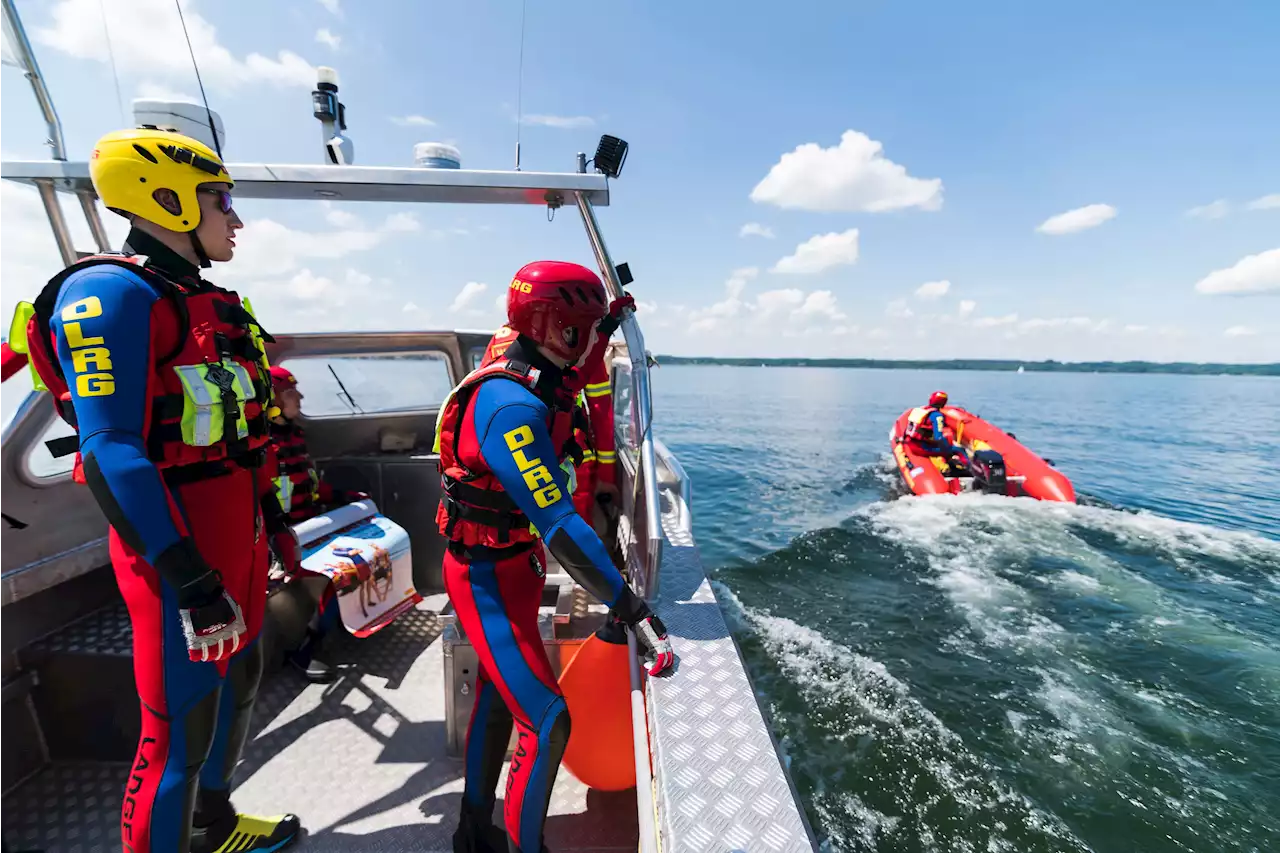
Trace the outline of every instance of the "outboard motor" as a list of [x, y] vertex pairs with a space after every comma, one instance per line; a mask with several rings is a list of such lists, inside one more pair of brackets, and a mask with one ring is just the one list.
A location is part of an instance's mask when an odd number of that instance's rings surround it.
[[970, 463], [974, 489], [983, 492], [1003, 495], [1007, 494], [1008, 480], [1004, 460], [1000, 453], [991, 449], [982, 449], [972, 453]]

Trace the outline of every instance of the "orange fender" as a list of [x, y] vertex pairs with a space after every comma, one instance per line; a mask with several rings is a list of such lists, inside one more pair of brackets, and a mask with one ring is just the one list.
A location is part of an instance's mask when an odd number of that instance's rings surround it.
[[632, 731], [628, 645], [607, 642], [593, 635], [586, 640], [562, 672], [559, 681], [571, 719], [570, 737], [561, 763], [581, 782], [591, 788], [603, 791], [621, 791], [636, 787], [636, 777]]

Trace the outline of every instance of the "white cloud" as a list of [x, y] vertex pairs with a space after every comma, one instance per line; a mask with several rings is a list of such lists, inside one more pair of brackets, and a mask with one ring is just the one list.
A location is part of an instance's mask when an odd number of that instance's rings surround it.
[[1227, 337], [1245, 337], [1257, 335], [1258, 331], [1251, 327], [1238, 325], [1226, 329], [1224, 333]]
[[827, 290], [810, 292], [799, 307], [794, 310], [793, 315], [796, 319], [803, 319], [810, 318], [822, 320], [833, 320], [837, 321], [847, 319], [846, 315], [839, 309], [837, 299], [831, 291]]
[[389, 215], [379, 227], [369, 228], [358, 216], [339, 208], [330, 208], [325, 215], [327, 222], [336, 229], [312, 232], [293, 228], [271, 219], [248, 220], [240, 235], [234, 262], [224, 266], [220, 265], [210, 271], [211, 278], [240, 282], [265, 281], [295, 273], [305, 265], [319, 261], [332, 261], [375, 248], [396, 235], [401, 235], [421, 228], [413, 214], [399, 213]]
[[817, 274], [836, 266], [853, 264], [857, 261], [859, 250], [858, 244], [859, 230], [855, 228], [844, 232], [816, 235], [798, 246], [793, 254], [779, 260], [771, 270], [776, 273], [791, 274]]
[[340, 209], [331, 209], [326, 214], [326, 221], [335, 227], [344, 228], [355, 228], [361, 226], [361, 220], [354, 214], [349, 211]]
[[909, 308], [905, 299], [897, 299], [888, 303], [886, 307], [886, 315], [900, 319], [905, 319], [914, 316], [914, 312]]
[[1229, 213], [1230, 207], [1228, 202], [1224, 199], [1219, 199], [1211, 203], [1191, 208], [1185, 213], [1189, 217], [1211, 220], [1218, 219], [1225, 217]]
[[192, 95], [164, 84], [148, 81], [143, 81], [138, 85], [136, 97], [140, 98], [173, 101], [199, 102], [199, 99]]
[[321, 5], [330, 13], [334, 15], [341, 15], [340, 0], [316, 0]]
[[752, 222], [743, 225], [740, 231], [739, 236], [744, 238], [750, 236], [757, 236], [769, 239], [774, 239], [775, 235], [772, 229], [758, 223]]
[[[6, 332], [17, 302], [33, 300], [45, 284], [63, 265], [39, 196], [33, 188], [3, 180], [0, 184], [0, 282], [0, 312]], [[62, 209], [76, 248], [83, 251], [95, 248], [84, 219], [76, 205], [68, 203], [68, 196], [62, 196]], [[125, 219], [105, 211], [98, 206], [111, 246], [119, 248], [130, 228]]]
[[421, 229], [421, 225], [415, 214], [408, 212], [400, 212], [389, 215], [386, 219], [383, 226], [383, 230], [390, 232], [405, 233], [416, 232]]
[[482, 295], [487, 289], [487, 284], [476, 282], [466, 282], [451, 304], [449, 310], [454, 313], [469, 310], [476, 299]]
[[316, 275], [309, 269], [303, 269], [290, 278], [287, 286], [291, 295], [297, 299], [304, 301], [313, 301], [321, 299], [331, 299], [335, 296], [336, 286], [331, 279]]
[[390, 121], [399, 126], [404, 127], [427, 127], [434, 126], [435, 122], [425, 116], [413, 114], [415, 115], [397, 116], [390, 117]]
[[341, 43], [341, 37], [332, 33], [328, 28], [320, 28], [315, 35], [315, 40], [319, 43], [323, 44], [335, 51], [339, 50]]
[[1146, 332], [1150, 329], [1148, 326], [1140, 324], [1127, 324], [1122, 331], [1129, 334], [1141, 334]]
[[1252, 201], [1247, 206], [1249, 210], [1257, 210], [1280, 209], [1280, 193], [1266, 195]]
[[939, 298], [947, 294], [950, 290], [951, 284], [948, 279], [939, 281], [926, 282], [916, 289], [915, 296], [921, 299], [930, 300]]
[[542, 114], [529, 114], [521, 117], [521, 123], [528, 125], [542, 126], [560, 129], [576, 129], [594, 126], [595, 120], [588, 116], [562, 116]]
[[755, 267], [747, 267], [734, 270], [730, 277], [726, 282], [726, 292], [731, 296], [735, 298], [741, 295], [748, 281], [757, 277], [759, 273], [759, 269]]
[[[728, 335], [739, 341], [745, 336], [770, 334], [791, 337], [812, 334], [847, 334], [846, 316], [833, 293], [827, 290], [808, 292], [795, 288], [783, 288], [766, 291], [753, 298], [744, 298], [745, 288], [760, 274], [757, 267], [736, 269], [724, 283], [724, 299], [693, 310], [680, 305], [664, 306], [659, 327], [668, 327], [681, 320], [688, 333], [701, 341], [708, 335]], [[646, 319], [658, 306], [652, 306], [645, 309]]]
[[1204, 294], [1247, 294], [1280, 291], [1280, 247], [1245, 257], [1231, 267], [1214, 271], [1196, 283], [1195, 290]]
[[958, 313], [961, 318], [966, 318], [973, 314], [976, 309], [976, 301], [972, 300], [962, 300], [959, 304]]
[[1117, 213], [1116, 208], [1106, 204], [1094, 204], [1065, 212], [1051, 217], [1037, 227], [1038, 232], [1053, 235], [1060, 235], [1072, 233], [1095, 227], [1115, 217]]
[[356, 227], [327, 232], [310, 232], [293, 229], [274, 220], [261, 219], [248, 221], [239, 236], [235, 262], [219, 268], [217, 274], [219, 278], [253, 279], [274, 277], [295, 271], [303, 261], [316, 259], [331, 260], [374, 248], [382, 242], [384, 234]]
[[[117, 65], [122, 71], [151, 76], [160, 75], [188, 81], [193, 73], [177, 11], [170, 0], [115, 0], [112, 16], [125, 24], [111, 28], [111, 40]], [[184, 2], [186, 24], [205, 85], [228, 92], [249, 85], [314, 86], [316, 70], [298, 54], [283, 49], [273, 59], [255, 52], [238, 59], [218, 41], [216, 28], [195, 9], [195, 0]], [[34, 40], [74, 57], [108, 63], [110, 58], [103, 32], [99, 0], [59, 0], [52, 10], [52, 26], [34, 29]]]
[[997, 317], [979, 317], [973, 320], [973, 325], [982, 328], [990, 328], [1017, 324], [1019, 316], [1016, 313]]
[[1095, 320], [1089, 317], [1076, 316], [1072, 317], [1038, 318], [1029, 319], [1018, 324], [1019, 331], [1027, 333], [1050, 329], [1062, 329], [1066, 328], [1094, 332], [1101, 332], [1107, 330], [1111, 324], [1109, 320]]
[[816, 143], [806, 143], [783, 155], [751, 192], [750, 197], [753, 202], [773, 204], [782, 208], [818, 211], [877, 212], [914, 207], [937, 211], [942, 205], [942, 179], [921, 179], [909, 176], [904, 167], [885, 158], [882, 153], [882, 144], [857, 131], [848, 130], [843, 133], [838, 147], [822, 148]]

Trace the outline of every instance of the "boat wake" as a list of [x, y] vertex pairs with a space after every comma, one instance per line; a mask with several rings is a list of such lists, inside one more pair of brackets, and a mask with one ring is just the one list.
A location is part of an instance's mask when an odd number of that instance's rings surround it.
[[809, 533], [753, 563], [720, 572], [721, 592], [785, 748], [805, 757], [791, 768], [818, 832], [832, 850], [1280, 850], [1280, 542], [1113, 508], [966, 495], [878, 502], [858, 509], [841, 525]]

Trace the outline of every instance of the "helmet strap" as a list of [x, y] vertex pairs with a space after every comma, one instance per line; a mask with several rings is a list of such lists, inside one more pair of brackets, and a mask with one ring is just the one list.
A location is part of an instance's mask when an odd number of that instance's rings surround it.
[[212, 264], [203, 247], [196, 233], [195, 229], [187, 233], [189, 233], [193, 249], [198, 259], [200, 268], [210, 268]]
[[504, 358], [510, 361], [523, 362], [539, 370], [540, 374], [536, 389], [540, 396], [553, 397], [556, 390], [563, 386], [565, 377], [565, 370], [552, 362], [541, 352], [536, 342], [523, 334], [519, 334], [516, 340], [504, 354]]

